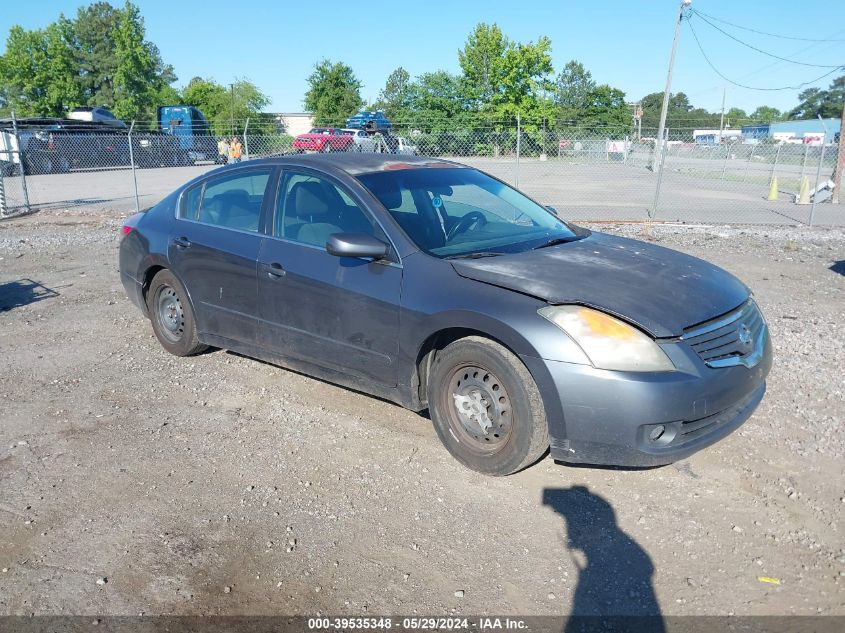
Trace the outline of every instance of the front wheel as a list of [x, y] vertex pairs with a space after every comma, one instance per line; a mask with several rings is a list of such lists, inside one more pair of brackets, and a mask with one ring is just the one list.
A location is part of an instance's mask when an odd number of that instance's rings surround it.
[[500, 344], [481, 337], [468, 337], [454, 342], [435, 355], [428, 382], [429, 411], [439, 438], [454, 457], [469, 468], [488, 475], [501, 476], [514, 473], [536, 462], [549, 448], [547, 421], [539, 390], [527, 369], [516, 356]]
[[186, 292], [179, 280], [168, 270], [162, 270], [156, 274], [151, 283], [147, 295], [147, 305], [155, 335], [165, 350], [177, 356], [190, 356], [204, 351], [207, 347], [199, 342], [193, 312]]

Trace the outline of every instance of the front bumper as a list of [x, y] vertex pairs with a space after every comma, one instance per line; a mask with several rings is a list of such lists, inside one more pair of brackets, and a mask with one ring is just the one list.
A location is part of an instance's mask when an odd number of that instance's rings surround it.
[[521, 356], [537, 382], [544, 400], [550, 431], [550, 450], [552, 457], [563, 462], [632, 467], [644, 467], [664, 465], [680, 460], [720, 440], [741, 426], [751, 415], [762, 399], [766, 388], [765, 380], [772, 366], [772, 346], [767, 335], [762, 360], [752, 368], [739, 366], [715, 369], [705, 366], [691, 349], [681, 344], [673, 345], [670, 355], [678, 370], [671, 372], [647, 373], [605, 371], [588, 366]]

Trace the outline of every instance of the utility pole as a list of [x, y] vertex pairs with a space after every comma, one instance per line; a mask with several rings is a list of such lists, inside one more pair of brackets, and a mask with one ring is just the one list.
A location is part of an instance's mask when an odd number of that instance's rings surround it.
[[234, 108], [235, 104], [234, 95], [234, 84], [230, 82], [231, 102], [231, 114], [230, 118], [231, 128], [231, 133], [234, 138]]
[[842, 176], [845, 169], [845, 102], [843, 102], [843, 108], [839, 136], [837, 159], [836, 165], [833, 176], [834, 187], [831, 199], [831, 203], [836, 204], [840, 204], [840, 192], [842, 184]]
[[655, 149], [652, 162], [652, 171], [656, 171], [659, 162], [659, 158], [662, 154], [663, 138], [671, 89], [673, 69], [682, 20], [683, 20], [684, 10], [692, 4], [692, 0], [682, 0], [679, 6], [678, 17], [676, 22], [667, 75], [667, 79], [662, 106]]
[[723, 136], [724, 126], [725, 107], [726, 95], [726, 88], [723, 87], [723, 94], [721, 110], [720, 122], [720, 126], [719, 143], [721, 144]]

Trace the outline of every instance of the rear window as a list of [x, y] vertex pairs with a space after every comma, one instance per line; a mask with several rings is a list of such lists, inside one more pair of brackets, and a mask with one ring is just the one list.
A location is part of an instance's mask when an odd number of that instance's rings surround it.
[[265, 193], [270, 176], [270, 169], [251, 170], [207, 181], [204, 188], [200, 184], [183, 194], [179, 217], [221, 227], [255, 232], [259, 231], [261, 210]]

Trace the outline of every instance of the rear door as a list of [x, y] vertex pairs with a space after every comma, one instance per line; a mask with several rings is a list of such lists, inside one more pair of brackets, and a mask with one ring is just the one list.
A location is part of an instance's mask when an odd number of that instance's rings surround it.
[[199, 331], [239, 342], [254, 344], [256, 338], [258, 311], [256, 280], [256, 262], [262, 239], [263, 215], [267, 190], [273, 180], [271, 167], [247, 168], [224, 172], [183, 192], [168, 252], [173, 271], [181, 280], [190, 295]]
[[328, 237], [335, 233], [366, 233], [388, 242], [388, 238], [358, 198], [339, 182], [317, 173], [286, 169], [281, 179], [274, 216], [272, 235], [264, 239], [259, 257], [258, 283], [263, 345], [282, 355], [300, 359], [388, 386], [396, 385], [397, 378], [399, 310], [402, 270], [398, 262], [374, 262], [365, 259], [333, 256], [324, 249]]

